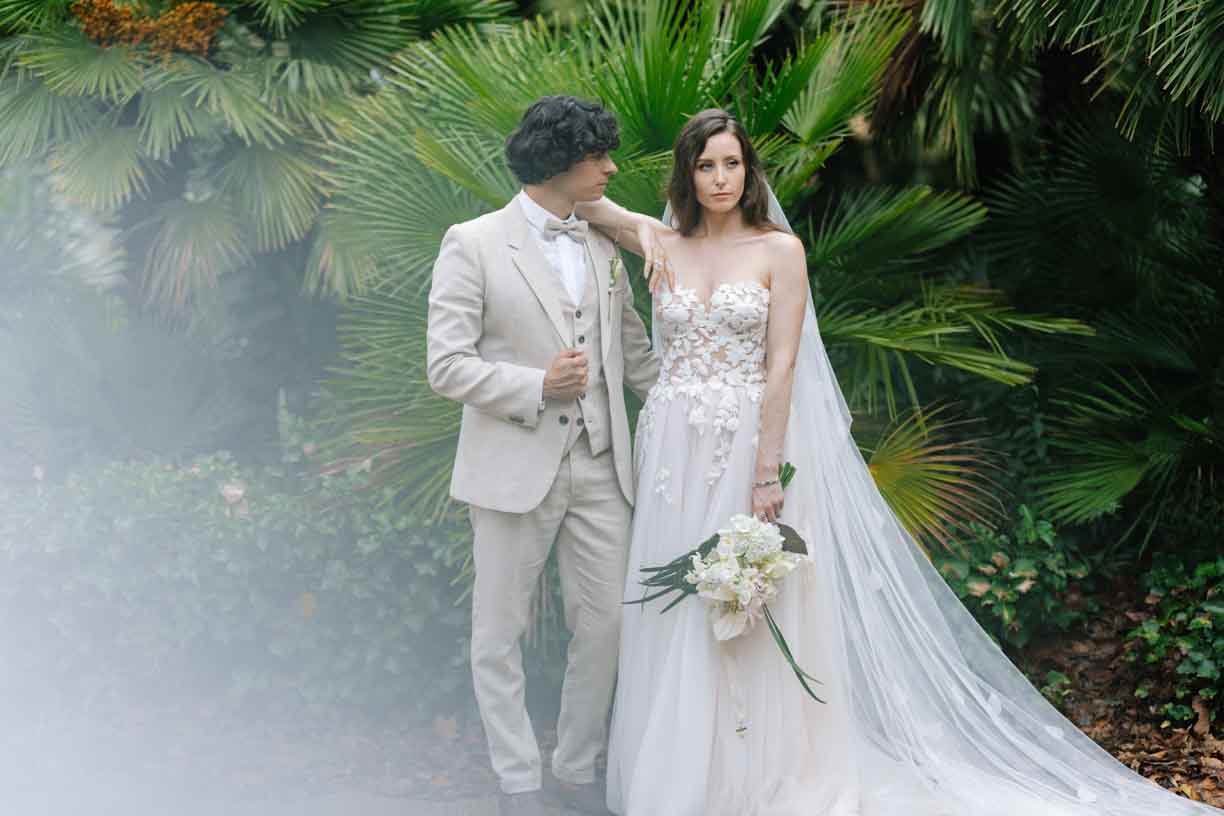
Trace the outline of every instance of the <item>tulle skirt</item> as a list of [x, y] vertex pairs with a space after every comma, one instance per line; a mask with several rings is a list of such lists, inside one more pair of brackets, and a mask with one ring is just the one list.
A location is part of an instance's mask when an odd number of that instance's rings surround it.
[[[608, 756], [608, 806], [624, 816], [1099, 816], [1219, 812], [1164, 792], [1119, 764], [1049, 706], [972, 619], [888, 510], [850, 436], [832, 427], [811, 429], [810, 417], [791, 417], [785, 456], [799, 468], [781, 516], [806, 538], [809, 561], [785, 579], [771, 608], [801, 667], [820, 680], [818, 702], [807, 696], [762, 623], [732, 641], [716, 642], [704, 602], [692, 596], [662, 615], [663, 601], [625, 607]], [[640, 568], [664, 563], [697, 546], [736, 513], [750, 512], [761, 406], [744, 390], [733, 430], [719, 426], [699, 401], [679, 395], [662, 401], [653, 391], [639, 423], [635, 461], [638, 479], [625, 600], [641, 599]]]
[[[608, 760], [609, 807], [615, 812], [632, 816], [710, 816], [714, 814], [857, 814], [851, 780], [853, 755], [836, 747], [846, 728], [846, 708], [834, 677], [816, 658], [829, 648], [803, 649], [804, 668], [824, 683], [814, 688], [828, 704], [819, 704], [806, 695], [763, 624], [728, 642], [715, 641], [704, 601], [691, 597], [662, 615], [663, 601], [626, 606]], [[639, 568], [667, 562], [698, 545], [735, 514], [751, 512], [751, 482], [754, 477], [759, 408], [746, 393], [739, 395], [738, 426], [732, 433], [690, 421], [695, 405], [685, 397], [650, 406], [651, 422], [640, 427], [638, 438], [639, 485], [636, 497], [626, 601], [642, 597]], [[821, 607], [818, 575], [810, 562], [786, 578], [770, 610], [791, 639], [819, 644], [833, 612]]]

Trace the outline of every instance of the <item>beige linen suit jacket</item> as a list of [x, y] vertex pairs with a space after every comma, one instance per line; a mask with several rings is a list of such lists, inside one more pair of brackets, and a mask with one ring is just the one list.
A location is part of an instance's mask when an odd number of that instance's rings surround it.
[[[504, 208], [448, 229], [433, 270], [428, 312], [427, 377], [435, 393], [463, 403], [462, 421], [451, 485], [451, 496], [468, 504], [509, 513], [526, 513], [540, 504], [558, 474], [570, 428], [560, 418], [574, 419], [577, 404], [548, 400], [543, 411], [538, 410], [545, 373], [555, 356], [565, 347], [567, 333], [559, 293], [560, 281], [546, 259], [519, 203], [513, 200]], [[602, 371], [608, 387], [614, 461], [620, 488], [629, 504], [633, 503], [634, 487], [631, 447], [623, 387], [627, 385], [643, 398], [658, 378], [658, 364], [642, 320], [633, 307], [633, 290], [624, 271], [611, 282], [610, 267], [618, 250], [608, 238], [592, 229], [586, 241], [599, 289]]]

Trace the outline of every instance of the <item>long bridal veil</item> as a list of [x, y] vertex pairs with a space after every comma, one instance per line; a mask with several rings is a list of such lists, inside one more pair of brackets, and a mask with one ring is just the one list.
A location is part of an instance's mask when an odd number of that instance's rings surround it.
[[[784, 455], [798, 470], [788, 490], [783, 516], [808, 541], [813, 579], [803, 589], [817, 595], [800, 601], [821, 611], [806, 618], [808, 629], [785, 632], [801, 665], [815, 673], [832, 693], [825, 708], [842, 707], [836, 718], [820, 713], [819, 751], [853, 777], [864, 814], [991, 814], [995, 816], [1165, 816], [1220, 814], [1214, 808], [1176, 796], [1126, 768], [1061, 715], [1022, 674], [971, 616], [900, 523], [880, 494], [850, 433], [851, 416], [823, 346], [809, 292], [795, 376]], [[772, 192], [770, 219], [781, 228], [792, 231]], [[671, 225], [670, 208], [662, 219]]]

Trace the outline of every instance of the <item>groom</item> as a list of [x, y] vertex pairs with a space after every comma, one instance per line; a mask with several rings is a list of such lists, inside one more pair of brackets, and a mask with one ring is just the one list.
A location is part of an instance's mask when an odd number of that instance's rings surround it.
[[470, 505], [475, 567], [472, 614], [471, 658], [475, 693], [501, 791], [501, 814], [541, 814], [541, 754], [525, 706], [520, 640], [527, 628], [532, 594], [551, 550], [556, 546], [566, 625], [572, 632], [551, 767], [557, 793], [567, 804], [589, 812], [607, 813], [595, 777], [595, 759], [603, 747], [616, 666], [634, 484], [623, 385], [644, 397], [659, 371], [625, 273], [612, 275], [616, 246], [573, 215], [576, 203], [600, 199], [616, 167], [608, 153], [620, 145], [615, 117], [599, 105], [564, 95], [535, 101], [505, 144], [506, 160], [523, 188], [504, 208], [448, 229], [434, 267], [428, 317], [428, 379], [435, 392], [464, 405], [451, 496]]

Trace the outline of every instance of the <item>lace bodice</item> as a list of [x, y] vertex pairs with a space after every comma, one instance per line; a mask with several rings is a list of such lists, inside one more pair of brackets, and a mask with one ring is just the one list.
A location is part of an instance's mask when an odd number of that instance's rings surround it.
[[705, 387], [763, 387], [765, 380], [765, 341], [770, 291], [753, 280], [719, 284], [714, 290], [708, 304], [701, 302], [693, 289], [679, 287], [675, 293], [665, 292], [660, 297], [655, 319], [659, 321], [660, 349], [660, 385], [680, 388]]
[[[720, 436], [713, 466], [705, 476], [712, 483], [724, 473], [732, 435], [739, 429], [743, 402], [759, 403], [764, 391], [769, 289], [752, 280], [718, 284], [707, 303], [703, 303], [692, 288], [682, 287], [660, 294], [655, 309], [659, 341], [660, 374], [639, 419], [639, 435], [651, 431], [658, 410], [679, 398], [687, 399], [688, 422], [700, 432], [711, 430]], [[663, 484], [668, 475], [655, 473], [656, 480]]]

